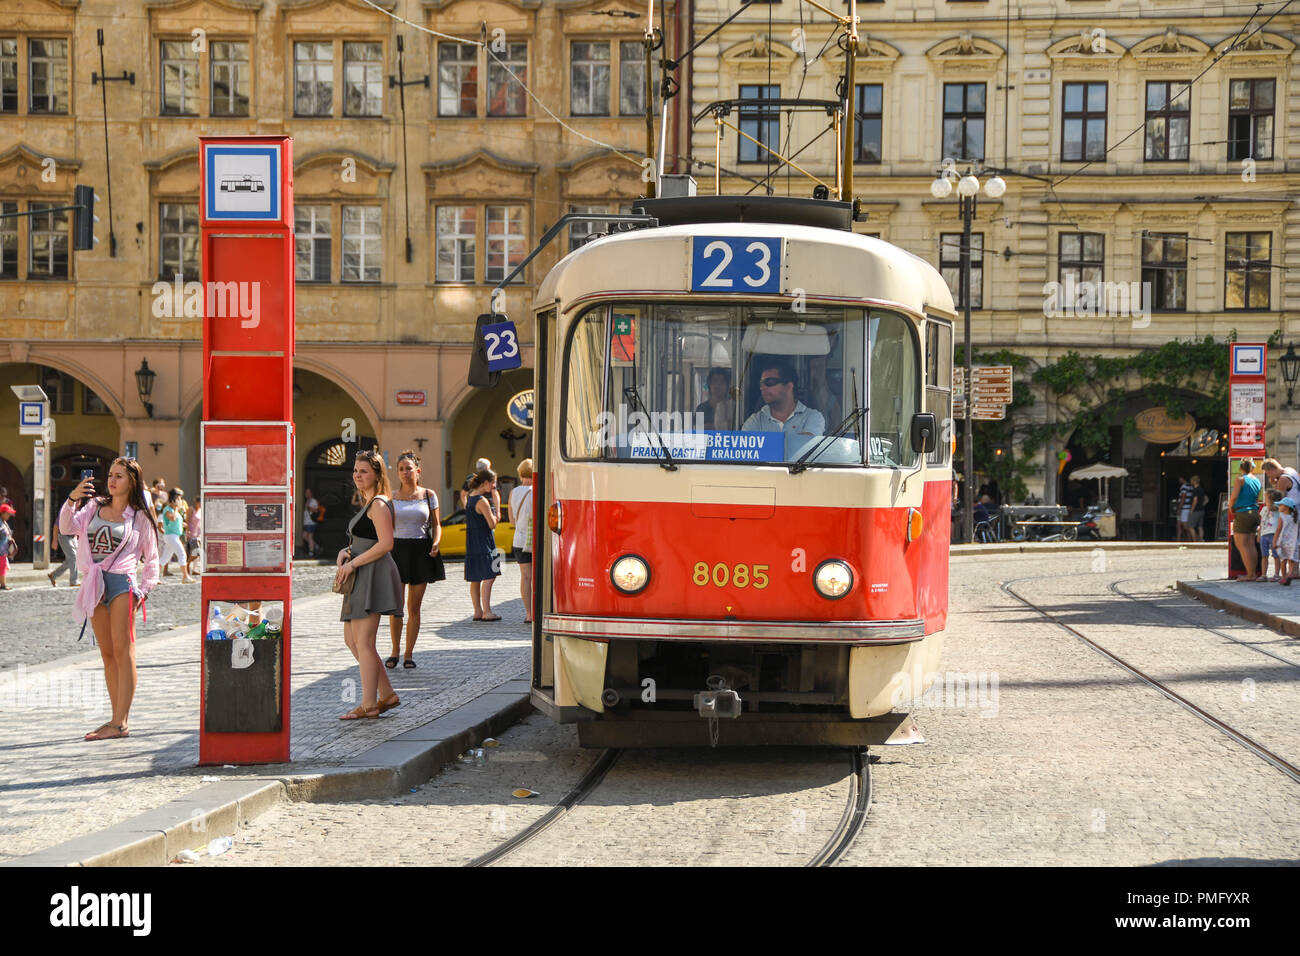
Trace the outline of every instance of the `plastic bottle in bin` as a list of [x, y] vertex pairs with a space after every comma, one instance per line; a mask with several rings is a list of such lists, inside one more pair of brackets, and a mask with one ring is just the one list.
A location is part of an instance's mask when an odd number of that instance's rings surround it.
[[246, 637], [251, 640], [261, 639], [267, 635], [267, 623], [264, 621], [255, 626], [247, 633]]
[[222, 616], [220, 608], [216, 604], [212, 604], [209, 625], [206, 635], [206, 640], [223, 640], [227, 639], [227, 633], [222, 624]]

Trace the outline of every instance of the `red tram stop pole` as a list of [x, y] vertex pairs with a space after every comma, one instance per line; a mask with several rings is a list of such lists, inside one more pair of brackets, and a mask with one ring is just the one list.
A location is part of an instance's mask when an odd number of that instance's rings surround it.
[[204, 513], [199, 764], [285, 763], [290, 757], [291, 570], [293, 547], [294, 438], [292, 402], [294, 339], [294, 266], [292, 140], [284, 136], [201, 137], [200, 142], [200, 216], [203, 292], [203, 416], [200, 447], [201, 490]]

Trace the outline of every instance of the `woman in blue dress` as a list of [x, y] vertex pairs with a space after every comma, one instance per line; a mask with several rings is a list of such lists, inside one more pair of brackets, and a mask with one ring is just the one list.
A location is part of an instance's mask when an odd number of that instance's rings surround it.
[[491, 592], [495, 578], [499, 576], [504, 553], [496, 548], [494, 530], [498, 522], [498, 517], [493, 508], [492, 494], [496, 486], [496, 474], [486, 467], [473, 476], [466, 505], [466, 538], [465, 579], [469, 581], [475, 621], [495, 622], [502, 618], [492, 612], [490, 602]]

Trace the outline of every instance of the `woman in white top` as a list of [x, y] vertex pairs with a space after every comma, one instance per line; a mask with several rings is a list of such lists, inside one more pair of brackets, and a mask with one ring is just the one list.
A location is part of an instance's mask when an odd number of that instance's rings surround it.
[[510, 519], [515, 526], [513, 542], [514, 555], [520, 566], [521, 576], [521, 595], [525, 614], [524, 623], [531, 623], [533, 570], [532, 565], [533, 535], [533, 483], [534, 469], [532, 459], [526, 459], [521, 462], [517, 473], [520, 483], [511, 493], [508, 504]]
[[[406, 610], [406, 641], [403, 668], [414, 668], [413, 651], [420, 627], [422, 602], [428, 583], [445, 580], [445, 570], [439, 551], [441, 532], [439, 503], [436, 493], [419, 485], [421, 471], [419, 459], [414, 451], [407, 449], [399, 455], [396, 466], [400, 482], [392, 495], [395, 512], [393, 557], [397, 565], [405, 596]], [[385, 659], [385, 667], [396, 668], [400, 649], [403, 621], [402, 616], [392, 616], [389, 623], [393, 654]]]

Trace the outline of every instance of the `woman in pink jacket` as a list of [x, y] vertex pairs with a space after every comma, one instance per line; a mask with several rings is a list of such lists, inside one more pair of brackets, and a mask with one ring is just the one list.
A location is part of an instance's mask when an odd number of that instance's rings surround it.
[[128, 737], [127, 721], [136, 686], [134, 615], [136, 604], [144, 599], [159, 581], [158, 530], [145, 494], [141, 468], [134, 458], [116, 458], [109, 469], [106, 496], [93, 496], [93, 478], [80, 482], [59, 513], [60, 532], [78, 538], [78, 571], [84, 575], [75, 603], [76, 620], [90, 622], [101, 653], [112, 710], [111, 720], [85, 736], [86, 741]]

